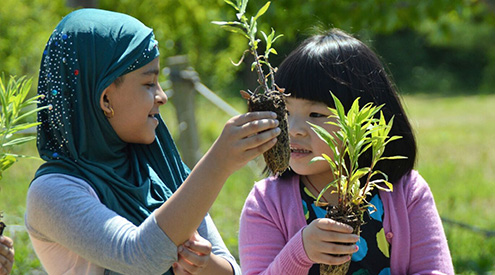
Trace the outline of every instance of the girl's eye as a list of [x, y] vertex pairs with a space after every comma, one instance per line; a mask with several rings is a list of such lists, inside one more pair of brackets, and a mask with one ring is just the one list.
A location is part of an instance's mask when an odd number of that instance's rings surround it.
[[312, 112], [309, 116], [313, 118], [318, 118], [325, 117], [325, 118], [328, 116], [320, 113]]
[[144, 84], [150, 88], [152, 88], [156, 86], [156, 84], [154, 83], [153, 83]]

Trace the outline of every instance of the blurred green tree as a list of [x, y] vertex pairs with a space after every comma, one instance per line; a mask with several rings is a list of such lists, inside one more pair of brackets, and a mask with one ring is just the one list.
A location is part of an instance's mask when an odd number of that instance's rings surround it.
[[[396, 39], [401, 39], [400, 32], [408, 31], [424, 39], [427, 46], [450, 50], [461, 49], [468, 53], [473, 51], [481, 54], [486, 63], [480, 65], [479, 81], [476, 85], [490, 91], [495, 91], [495, 35], [495, 0], [434, 0], [430, 1], [396, 0], [326, 1], [309, 0], [307, 1], [285, 0], [274, 1], [258, 27], [268, 33], [270, 25], [285, 36], [279, 41], [278, 56], [272, 56], [272, 63], [276, 66], [291, 49], [316, 26], [326, 29], [334, 26], [357, 35], [362, 39], [370, 42], [399, 33]], [[92, 0], [91, 2], [100, 8], [127, 13], [138, 18], [146, 24], [153, 27], [161, 48], [161, 65], [165, 66], [167, 57], [180, 54], [188, 56], [192, 66], [198, 71], [204, 83], [216, 91], [229, 90], [236, 94], [240, 87], [256, 86], [256, 82], [246, 65], [233, 69], [229, 60], [238, 60], [241, 54], [238, 49], [244, 47], [243, 38], [223, 31], [210, 23], [215, 20], [233, 20], [232, 15], [223, 0], [148, 0], [144, 2], [128, 0]], [[43, 48], [52, 30], [62, 17], [86, 0], [4, 0], [0, 14], [0, 70], [9, 75], [25, 75], [36, 77]], [[252, 0], [248, 8], [255, 9], [266, 2], [261, 0]], [[391, 50], [403, 53], [406, 57], [410, 54], [400, 47]], [[462, 75], [462, 71], [470, 69], [459, 65], [457, 75]], [[429, 57], [435, 60], [436, 54]], [[412, 61], [403, 58], [404, 62]]]
[[8, 75], [27, 75], [34, 78], [38, 73], [42, 52], [50, 34], [58, 22], [68, 11], [63, 1], [41, 0], [3, 0], [0, 12], [0, 71]]

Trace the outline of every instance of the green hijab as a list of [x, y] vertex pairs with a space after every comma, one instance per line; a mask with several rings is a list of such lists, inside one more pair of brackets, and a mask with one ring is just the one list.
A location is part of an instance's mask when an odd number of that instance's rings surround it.
[[53, 32], [47, 44], [42, 57], [38, 87], [40, 97], [40, 106], [49, 106], [37, 114], [39, 120], [37, 143], [39, 154], [46, 162], [37, 170], [35, 178], [48, 174], [59, 173], [76, 177], [84, 180], [93, 187], [102, 203], [137, 226], [173, 194], [188, 175], [190, 171], [182, 161], [165, 123], [159, 118], [155, 141], [149, 145], [125, 143], [120, 139], [111, 126], [100, 107], [100, 98], [103, 91], [118, 77], [144, 66], [159, 55], [158, 46], [152, 30], [133, 17], [119, 13], [95, 9], [81, 9], [71, 13], [62, 20]]

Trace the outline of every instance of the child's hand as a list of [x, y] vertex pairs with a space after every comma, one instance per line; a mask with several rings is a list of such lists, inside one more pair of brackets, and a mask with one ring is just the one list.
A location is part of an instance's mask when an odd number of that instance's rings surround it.
[[212, 249], [211, 244], [209, 241], [203, 238], [196, 232], [195, 232], [191, 238], [178, 248], [179, 254], [178, 261], [175, 263], [173, 265], [174, 274], [200, 274], [205, 267], [209, 264], [211, 257], [210, 257]]
[[214, 155], [219, 166], [231, 173], [232, 173], [244, 166], [251, 160], [268, 150], [276, 144], [276, 136], [280, 135], [281, 130], [277, 127], [279, 123], [276, 119], [276, 114], [272, 112], [251, 112], [231, 118], [226, 124], [221, 134], [212, 147], [210, 153]]
[[321, 263], [331, 265], [337, 265], [345, 263], [351, 259], [350, 255], [358, 250], [355, 244], [359, 239], [359, 236], [352, 234], [353, 229], [349, 226], [327, 218], [313, 220], [302, 232], [304, 249], [310, 260], [316, 263]]
[[14, 260], [14, 255], [13, 240], [8, 237], [4, 236], [0, 236], [0, 275], [7, 275], [11, 272]]

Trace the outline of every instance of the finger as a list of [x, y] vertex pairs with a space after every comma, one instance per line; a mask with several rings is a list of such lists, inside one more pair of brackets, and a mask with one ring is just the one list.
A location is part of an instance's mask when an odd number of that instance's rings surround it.
[[211, 253], [212, 249], [211, 243], [201, 237], [200, 239], [191, 239], [185, 242], [184, 245], [185, 247], [199, 255], [208, 255]]
[[[201, 254], [201, 255], [196, 253], [193, 251], [183, 246], [179, 246], [179, 256], [188, 264], [183, 264], [183, 267], [190, 272], [194, 272], [193, 271], [189, 266], [197, 268], [200, 268], [205, 267], [209, 259], [209, 254], [205, 255]], [[182, 264], [180, 260], [178, 261]]]
[[358, 246], [355, 244], [345, 244], [329, 242], [322, 242], [320, 248], [321, 253], [328, 254], [333, 256], [350, 255], [358, 251]]
[[6, 256], [4, 257], [11, 259], [9, 258], [13, 258], [13, 249], [10, 247], [6, 245], [0, 245], [0, 255]]
[[239, 141], [240, 146], [247, 149], [244, 150], [247, 150], [254, 149], [267, 143], [274, 139], [281, 133], [281, 129], [277, 127], [273, 129], [252, 135], [243, 139], [243, 140]]
[[200, 269], [200, 267], [196, 266], [188, 261], [183, 257], [179, 255], [179, 259], [178, 259], [177, 263], [181, 271], [185, 274], [197, 274]]
[[5, 257], [1, 255], [0, 256], [0, 274], [9, 274], [9, 272], [7, 271], [11, 270], [13, 262]]
[[277, 118], [277, 114], [273, 112], [269, 111], [261, 111], [257, 112], [249, 112], [233, 118], [234, 122], [235, 125], [240, 126], [247, 123], [251, 121], [266, 119], [275, 119]]
[[338, 222], [334, 220], [327, 218], [320, 218], [317, 223], [317, 227], [323, 230], [340, 232], [345, 233], [352, 233], [354, 229], [350, 226], [346, 224]]
[[274, 129], [279, 125], [279, 121], [275, 119], [265, 119], [261, 120], [257, 120], [246, 123], [240, 126], [237, 126], [231, 129], [232, 134], [236, 137], [240, 139], [244, 139], [252, 137], [257, 135], [261, 133], [267, 132]]
[[0, 236], [0, 243], [1, 243], [9, 247], [10, 248], [12, 248], [14, 243], [13, 244], [13, 240], [11, 238], [4, 236]]

